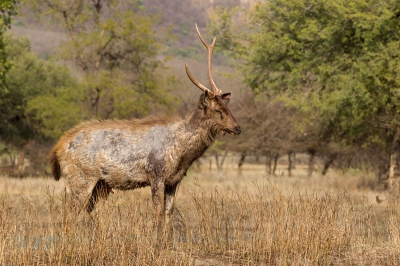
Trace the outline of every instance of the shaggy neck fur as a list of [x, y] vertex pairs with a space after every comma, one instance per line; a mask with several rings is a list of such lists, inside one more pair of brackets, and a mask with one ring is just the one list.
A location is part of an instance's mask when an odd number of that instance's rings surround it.
[[198, 135], [200, 140], [201, 141], [208, 147], [213, 144], [218, 133], [218, 131], [215, 127], [214, 123], [212, 123], [211, 119], [206, 116], [206, 112], [203, 110], [199, 108], [194, 111], [192, 115], [189, 119], [187, 125], [187, 130], [193, 134], [194, 135]]

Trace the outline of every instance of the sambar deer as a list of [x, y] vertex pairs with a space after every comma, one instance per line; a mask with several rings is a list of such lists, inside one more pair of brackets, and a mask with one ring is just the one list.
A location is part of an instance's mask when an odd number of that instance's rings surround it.
[[217, 136], [227, 133], [237, 135], [241, 133], [241, 129], [227, 106], [231, 97], [231, 93], [222, 94], [213, 81], [211, 70], [212, 54], [216, 39], [214, 36], [211, 46], [205, 42], [196, 25], [197, 32], [201, 40], [208, 50], [208, 77], [211, 85], [212, 91], [201, 84], [191, 75], [187, 64], [185, 64], [186, 73], [191, 81], [204, 92], [201, 95], [196, 108], [191, 115], [186, 118], [167, 119], [152, 116], [142, 119], [93, 121], [85, 122], [71, 129], [64, 134], [50, 152], [49, 159], [52, 165], [52, 170], [55, 180], [59, 180], [62, 172], [65, 177], [73, 200], [90, 213], [94, 208], [99, 197], [107, 198], [112, 189], [127, 190], [149, 186], [151, 187], [152, 199], [156, 209], [158, 223], [169, 222], [173, 206], [176, 188], [193, 162], [201, 156], [214, 141]]

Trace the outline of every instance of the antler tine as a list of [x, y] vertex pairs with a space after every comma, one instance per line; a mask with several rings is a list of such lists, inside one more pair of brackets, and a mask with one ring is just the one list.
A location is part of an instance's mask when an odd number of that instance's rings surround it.
[[198, 24], [195, 24], [197, 32], [202, 42], [206, 47], [208, 51], [208, 75], [211, 86], [213, 91], [215, 95], [221, 95], [222, 91], [218, 89], [213, 80], [212, 75], [212, 56], [214, 47], [216, 40], [216, 38], [214, 37], [211, 45], [207, 44], [200, 33], [198, 28], [197, 25]]
[[210, 91], [205, 86], [201, 84], [196, 80], [195, 79], [191, 74], [189, 70], [189, 68], [187, 64], [185, 64], [185, 69], [187, 74], [189, 78], [192, 82], [195, 85], [203, 91], [207, 90]]
[[212, 53], [216, 40], [216, 39], [214, 36], [213, 41], [211, 45], [207, 44], [205, 40], [203, 38], [199, 31], [197, 24], [198, 23], [195, 23], [196, 29], [199, 36], [202, 42], [205, 46], [207, 49], [212, 48], [211, 51]]

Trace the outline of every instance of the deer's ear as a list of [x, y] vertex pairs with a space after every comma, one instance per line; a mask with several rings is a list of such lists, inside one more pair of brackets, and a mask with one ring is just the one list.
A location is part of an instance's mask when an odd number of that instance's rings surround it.
[[230, 93], [225, 93], [221, 95], [222, 100], [227, 106], [229, 102], [231, 97], [231, 93], [229, 92]]

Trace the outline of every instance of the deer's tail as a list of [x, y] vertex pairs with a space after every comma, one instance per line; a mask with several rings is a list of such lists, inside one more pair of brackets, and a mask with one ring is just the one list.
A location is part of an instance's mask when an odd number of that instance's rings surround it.
[[48, 157], [48, 159], [50, 163], [52, 168], [52, 172], [55, 180], [59, 180], [61, 176], [61, 168], [59, 163], [59, 159], [57, 153], [57, 146], [51, 150], [51, 151]]

